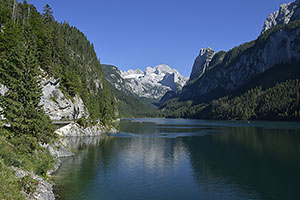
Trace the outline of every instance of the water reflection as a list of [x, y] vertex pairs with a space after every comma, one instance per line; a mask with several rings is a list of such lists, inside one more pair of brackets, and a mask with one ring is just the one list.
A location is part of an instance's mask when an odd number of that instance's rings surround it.
[[230, 128], [224, 128], [223, 134], [215, 134], [198, 138], [189, 138], [185, 140], [190, 152], [192, 165], [197, 179], [200, 185], [205, 181], [211, 184], [216, 184], [220, 185], [220, 181], [223, 181], [225, 185], [243, 190], [243, 192], [239, 192], [245, 196], [238, 198], [255, 199], [300, 199], [300, 195], [299, 191], [300, 185], [300, 173], [299, 169], [300, 165], [300, 137], [299, 130], [290, 130], [284, 129], [278, 130], [253, 127], [232, 127]]
[[152, 120], [121, 121], [120, 125], [121, 131], [120, 135], [105, 136], [96, 138], [70, 138], [64, 142], [80, 153], [76, 157], [64, 159], [63, 166], [58, 172], [56, 179], [59, 184], [56, 187], [57, 192], [61, 195], [61, 199], [159, 199], [167, 200], [182, 199], [300, 199], [300, 170], [300, 131], [299, 124], [287, 123], [272, 123], [222, 122], [186, 120], [172, 120], [150, 119]]
[[57, 183], [54, 188], [56, 194], [58, 194], [57, 199], [74, 199], [76, 196], [76, 199], [84, 199], [86, 195], [90, 189], [90, 184], [94, 177], [97, 176], [98, 171], [99, 163], [103, 162], [102, 166], [106, 166], [105, 158], [109, 157], [111, 148], [110, 149], [113, 138], [105, 136], [101, 137], [69, 137], [64, 139], [63, 142], [64, 144], [69, 146], [71, 150], [77, 152], [76, 156], [62, 159], [62, 166], [55, 175], [54, 179]]

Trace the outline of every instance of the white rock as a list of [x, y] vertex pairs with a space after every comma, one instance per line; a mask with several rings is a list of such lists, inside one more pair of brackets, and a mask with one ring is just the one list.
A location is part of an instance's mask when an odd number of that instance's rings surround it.
[[[2, 84], [0, 82], [0, 94], [1, 96], [5, 95], [5, 94], [8, 90], [8, 88]], [[5, 119], [3, 115], [0, 115], [0, 120], [4, 120]], [[3, 111], [3, 110], [0, 106], [0, 112]]]
[[37, 188], [35, 192], [33, 194], [29, 195], [27, 193], [27, 199], [34, 200], [54, 200], [55, 198], [55, 196], [53, 192], [53, 186], [49, 183], [39, 176], [31, 172], [28, 172], [18, 168], [12, 167], [12, 168], [16, 173], [16, 177], [21, 178], [25, 177], [26, 175], [30, 176], [33, 179], [37, 181]]
[[157, 99], [161, 98], [167, 91], [174, 90], [180, 90], [186, 83], [187, 79], [180, 74], [176, 69], [172, 69], [168, 65], [159, 65], [153, 68], [147, 67], [144, 72], [139, 69], [134, 70], [130, 70], [120, 73], [121, 77], [125, 80], [126, 84], [130, 87], [132, 92], [140, 97], [144, 97], [148, 98]]
[[81, 98], [77, 95], [72, 99], [66, 97], [59, 88], [60, 82], [59, 84], [59, 80], [52, 78], [43, 78], [41, 83], [42, 85], [42, 95], [40, 105], [42, 105], [45, 112], [49, 115], [51, 120], [56, 120], [69, 119], [71, 120], [80, 118], [84, 116], [88, 116], [88, 112], [85, 109], [85, 107]]
[[93, 126], [85, 128], [81, 127], [76, 123], [73, 122], [55, 131], [58, 135], [66, 137], [73, 136], [99, 136], [106, 132], [114, 132], [118, 131], [114, 128], [112, 127], [105, 127], [101, 125], [99, 123]]
[[0, 95], [4, 96], [3, 95], [8, 91], [8, 88], [2, 84], [0, 82]]
[[284, 4], [280, 5], [280, 9], [269, 15], [266, 19], [263, 26], [262, 33], [270, 29], [278, 24], [287, 24], [292, 20], [299, 19], [300, 9], [300, 0], [296, 0], [298, 1], [287, 3], [289, 4]]

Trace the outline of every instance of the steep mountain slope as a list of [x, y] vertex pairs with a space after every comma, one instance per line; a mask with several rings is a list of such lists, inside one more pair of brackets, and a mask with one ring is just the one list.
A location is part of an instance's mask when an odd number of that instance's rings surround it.
[[[246, 43], [227, 52], [222, 61], [221, 60], [214, 65], [210, 64], [204, 74], [200, 75], [189, 83], [181, 92], [181, 96], [187, 99], [194, 99], [210, 93], [211, 97], [214, 98], [235, 90], [244, 84], [250, 79], [264, 72], [277, 64], [287, 64], [293, 62], [298, 62], [300, 59], [300, 39], [299, 41], [300, 34], [299, 21], [294, 21], [286, 25], [282, 25], [282, 28], [276, 27], [261, 35], [257, 40], [247, 43]], [[194, 67], [203, 67], [195, 65]], [[220, 56], [217, 53], [216, 56]]]
[[[47, 5], [44, 9], [44, 13], [40, 14], [35, 7], [26, 3], [22, 4], [15, 1], [5, 0], [1, 0], [1, 32], [5, 33], [7, 26], [4, 24], [9, 23], [13, 20], [22, 27], [29, 26], [30, 32], [33, 38], [33, 46], [36, 52], [35, 59], [41, 70], [43, 93], [41, 102], [46, 113], [50, 115], [51, 119], [76, 119], [82, 117], [87, 117], [94, 122], [100, 120], [105, 123], [110, 121], [114, 118], [117, 111], [112, 93], [109, 85], [104, 77], [101, 67], [93, 46], [87, 39], [85, 35], [75, 27], [70, 26], [68, 23], [59, 23], [54, 20], [53, 14], [51, 8]], [[1, 84], [5, 85], [5, 80], [1, 80]]]
[[147, 67], [144, 72], [138, 69], [134, 70], [129, 70], [121, 73], [121, 77], [126, 81], [126, 85], [130, 86], [132, 91], [138, 96], [156, 100], [160, 98], [168, 91], [179, 91], [186, 83], [187, 79], [182, 76], [176, 69], [172, 69], [167, 65], [159, 65], [153, 68]]
[[156, 116], [157, 114], [157, 108], [153, 105], [151, 101], [145, 98], [142, 98], [136, 95], [131, 88], [128, 80], [122, 78], [121, 73], [122, 73], [117, 67], [110, 65], [101, 65], [106, 78], [111, 85], [112, 88], [117, 100], [118, 109], [121, 117], [147, 117]]
[[[283, 23], [275, 26], [271, 25], [255, 40], [238, 46], [227, 52], [220, 52], [216, 53], [210, 48], [202, 49], [195, 62], [189, 82], [182, 90], [175, 95], [171, 95], [172, 100], [166, 102], [167, 97], [165, 97], [162, 108], [169, 110], [172, 114], [172, 109], [178, 109], [176, 116], [195, 117], [206, 117], [211, 118], [216, 116], [207, 113], [213, 113], [213, 106], [206, 106], [216, 104], [213, 100], [228, 95], [227, 100], [230, 101], [231, 97], [238, 95], [245, 95], [249, 89], [260, 86], [265, 89], [272, 87], [276, 87], [276, 82], [283, 82], [289, 79], [297, 79], [292, 72], [298, 73], [296, 66], [300, 66], [300, 22], [297, 18], [297, 6], [299, 6], [299, 1], [289, 4], [293, 9], [293, 13], [290, 17], [288, 23]], [[282, 111], [282, 107], [278, 107], [278, 111], [282, 112], [291, 113], [298, 110], [297, 106], [290, 104], [286, 104], [286, 110]], [[242, 118], [252, 118], [261, 119], [262, 113], [255, 115], [244, 114]], [[276, 19], [283, 22], [287, 15], [279, 16]], [[287, 84], [283, 84], [281, 88], [285, 88], [293, 82], [288, 82]], [[284, 119], [284, 117], [272, 118], [269, 119]], [[235, 107], [234, 104], [227, 103], [227, 105]], [[272, 101], [280, 101], [277, 97]], [[229, 118], [235, 118], [233, 113]], [[222, 99], [223, 105], [227, 101]], [[282, 76], [277, 76], [280, 71]], [[279, 105], [274, 102], [273, 105]], [[296, 102], [295, 98], [292, 102]], [[239, 118], [242, 116], [235, 116]]]
[[103, 70], [105, 77], [112, 86], [114, 88], [126, 94], [133, 95], [133, 91], [129, 84], [129, 81], [125, 79], [122, 77], [122, 73], [116, 66], [110, 65], [106, 65], [102, 64], [101, 66]]

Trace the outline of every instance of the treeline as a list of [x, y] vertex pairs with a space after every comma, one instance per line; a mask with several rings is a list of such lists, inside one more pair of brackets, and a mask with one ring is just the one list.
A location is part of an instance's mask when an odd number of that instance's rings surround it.
[[141, 101], [141, 99], [135, 96], [128, 94], [126, 94], [116, 89], [114, 89], [114, 93], [117, 99], [118, 103], [118, 109], [120, 113], [120, 117], [138, 117], [143, 118], [147, 117], [150, 118], [159, 117], [161, 116], [159, 110], [150, 103], [147, 104]]
[[181, 117], [188, 118], [207, 119], [242, 120], [300, 120], [300, 79], [296, 79], [294, 80], [288, 80], [284, 82], [276, 84], [275, 86], [264, 90], [261, 86], [249, 90], [240, 96], [232, 97], [228, 96], [206, 103], [195, 105], [194, 106], [192, 101], [180, 102], [178, 98], [168, 102], [163, 109], [166, 117]]

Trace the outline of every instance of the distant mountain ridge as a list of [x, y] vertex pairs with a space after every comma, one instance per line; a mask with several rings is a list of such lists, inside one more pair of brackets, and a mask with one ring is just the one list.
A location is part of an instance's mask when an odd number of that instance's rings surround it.
[[140, 97], [143, 97], [153, 99], [158, 99], [162, 97], [166, 92], [171, 91], [177, 91], [181, 90], [186, 83], [187, 79], [179, 73], [176, 69], [172, 69], [170, 66], [162, 64], [155, 67], [154, 68], [148, 67], [143, 71], [139, 69], [134, 70], [130, 70], [120, 73], [121, 77], [125, 80], [126, 85], [130, 87], [133, 93]]
[[121, 76], [122, 72], [115, 66], [111, 65], [101, 65], [104, 73], [105, 77], [110, 84], [116, 97], [118, 104], [118, 108], [121, 117], [150, 117], [155, 116], [155, 113], [157, 109], [153, 104], [152, 106], [152, 101], [149, 99], [140, 97], [136, 94], [135, 94], [130, 85], [130, 81], [126, 79], [125, 79]]

